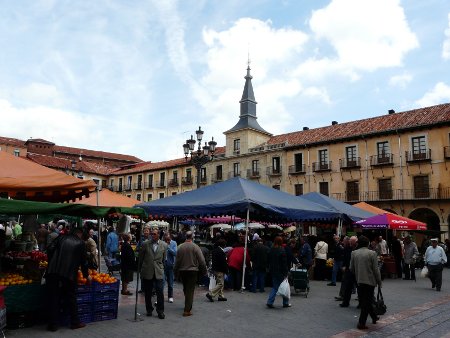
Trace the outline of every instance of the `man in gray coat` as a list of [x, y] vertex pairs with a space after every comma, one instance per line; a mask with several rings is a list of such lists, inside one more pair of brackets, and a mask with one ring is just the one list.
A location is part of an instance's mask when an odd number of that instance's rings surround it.
[[143, 288], [145, 295], [145, 300], [147, 316], [151, 316], [153, 311], [152, 296], [153, 288], [155, 288], [157, 299], [156, 309], [159, 319], [165, 319], [164, 310], [163, 279], [164, 277], [164, 263], [166, 259], [167, 245], [164, 241], [159, 240], [159, 234], [158, 230], [151, 230], [151, 239], [142, 244], [139, 256], [139, 270], [142, 276]]
[[358, 240], [360, 248], [351, 253], [350, 269], [355, 276], [358, 286], [358, 294], [361, 310], [359, 320], [357, 327], [359, 329], [368, 329], [366, 322], [368, 315], [371, 316], [373, 324], [375, 324], [379, 318], [375, 313], [373, 307], [374, 289], [377, 284], [381, 288], [381, 275], [378, 266], [378, 260], [376, 252], [368, 250], [369, 240], [366, 236], [360, 236]]

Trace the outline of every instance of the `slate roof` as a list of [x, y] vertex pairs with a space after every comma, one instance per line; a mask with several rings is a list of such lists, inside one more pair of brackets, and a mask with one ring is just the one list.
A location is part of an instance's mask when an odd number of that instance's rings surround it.
[[370, 118], [317, 128], [278, 135], [271, 137], [266, 145], [272, 145], [284, 143], [286, 147], [292, 146], [322, 144], [340, 140], [351, 139], [364, 135], [369, 137], [379, 135], [385, 133], [390, 133], [422, 128], [435, 125], [450, 125], [450, 103], [438, 105]]

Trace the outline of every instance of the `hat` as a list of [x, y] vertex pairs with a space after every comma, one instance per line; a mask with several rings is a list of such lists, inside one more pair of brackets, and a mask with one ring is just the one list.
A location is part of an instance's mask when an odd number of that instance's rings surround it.
[[432, 238], [431, 241], [435, 241], [438, 242], [438, 238]]

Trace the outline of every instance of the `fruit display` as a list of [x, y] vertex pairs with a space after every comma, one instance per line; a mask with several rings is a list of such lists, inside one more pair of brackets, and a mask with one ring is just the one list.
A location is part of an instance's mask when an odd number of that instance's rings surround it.
[[29, 252], [23, 251], [11, 251], [6, 253], [5, 256], [14, 259], [30, 259], [37, 262], [46, 261], [48, 260], [47, 254], [44, 253], [37, 250]]
[[[102, 284], [109, 284], [117, 282], [117, 279], [111, 276], [107, 273], [100, 273], [95, 270], [91, 269], [89, 269], [89, 276], [91, 276], [93, 282], [96, 282]], [[82, 273], [80, 269], [79, 271], [78, 269], [77, 282], [80, 285], [84, 285], [88, 282], [86, 278], [85, 279]]]
[[23, 285], [33, 283], [32, 279], [27, 279], [24, 277], [16, 273], [7, 273], [7, 274], [0, 278], [0, 285], [3, 286]]

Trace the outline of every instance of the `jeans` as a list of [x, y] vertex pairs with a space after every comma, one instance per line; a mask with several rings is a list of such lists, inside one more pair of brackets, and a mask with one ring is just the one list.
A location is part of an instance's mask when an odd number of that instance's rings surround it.
[[265, 271], [258, 271], [254, 270], [253, 272], [252, 281], [252, 285], [251, 290], [252, 292], [256, 292], [257, 287], [258, 288], [260, 292], [264, 292], [265, 282], [265, 275], [266, 275]]
[[339, 270], [341, 270], [342, 269], [343, 261], [334, 261], [333, 265], [332, 276], [331, 282], [335, 284], [336, 282], [337, 277]]
[[[285, 278], [281, 276], [272, 276], [272, 283], [273, 285], [268, 297], [267, 304], [272, 305], [273, 305], [279, 287]], [[289, 298], [285, 297], [283, 297], [283, 305], [288, 305], [289, 303]]]
[[168, 298], [173, 298], [173, 293], [174, 277], [174, 273], [173, 266], [171, 265], [164, 265], [164, 276], [165, 274], [163, 285], [163, 287], [164, 289], [165, 281], [167, 281], [168, 287]]
[[164, 307], [163, 284], [163, 279], [158, 279], [154, 278], [152, 279], [143, 279], [143, 285], [145, 296], [145, 301], [146, 309], [147, 313], [152, 313], [153, 310], [152, 297], [153, 288], [155, 288], [156, 292], [157, 299], [156, 310], [158, 314], [164, 312]]

